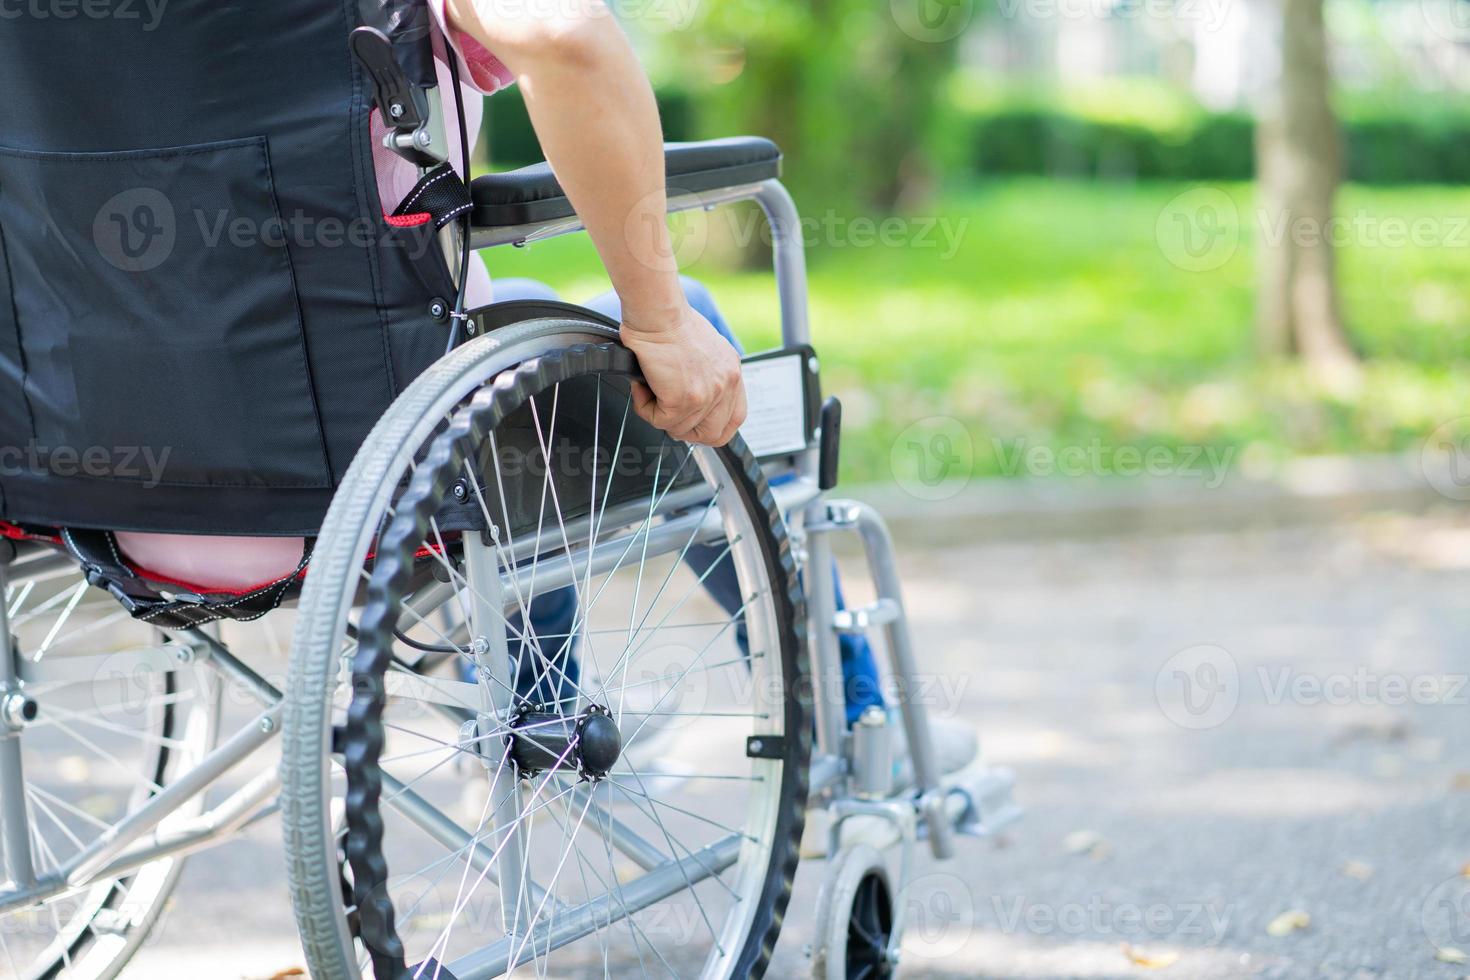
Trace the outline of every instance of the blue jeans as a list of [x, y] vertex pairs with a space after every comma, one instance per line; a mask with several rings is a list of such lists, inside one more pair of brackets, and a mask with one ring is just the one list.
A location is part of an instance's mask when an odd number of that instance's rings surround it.
[[[518, 657], [522, 665], [516, 687], [523, 696], [548, 703], [571, 697], [579, 676], [573, 632], [577, 610], [575, 589], [570, 587], [535, 596], [530, 603], [531, 635], [558, 640], [545, 646], [556, 650], [557, 670], [538, 669], [532, 657]], [[867, 706], [883, 704], [875, 660], [866, 637], [844, 634], [839, 638], [848, 724], [852, 724]], [[743, 603], [733, 563], [723, 549], [695, 545], [687, 550], [685, 561], [696, 574], [704, 576], [703, 585], [713, 599], [732, 616]], [[705, 286], [690, 278], [680, 277], [689, 305], [703, 316], [743, 355], [742, 347]], [[495, 301], [560, 299], [553, 289], [538, 281], [521, 278], [503, 278], [494, 280]], [[621, 320], [620, 301], [610, 290], [582, 305], [615, 320]], [[519, 612], [510, 617], [512, 651], [518, 647], [515, 633], [527, 635]], [[748, 654], [748, 644], [743, 621], [736, 626], [736, 639], [741, 650]], [[838, 607], [843, 608], [843, 598], [835, 564], [832, 570]]]

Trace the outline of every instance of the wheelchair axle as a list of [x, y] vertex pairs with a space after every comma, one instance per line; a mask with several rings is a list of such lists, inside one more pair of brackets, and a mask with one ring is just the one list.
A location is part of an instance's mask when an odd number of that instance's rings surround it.
[[578, 714], [568, 715], [546, 710], [543, 705], [531, 705], [520, 711], [512, 720], [510, 734], [506, 736], [509, 747], [509, 756], [522, 778], [530, 778], [548, 770], [577, 772], [585, 779], [593, 780], [605, 777], [619, 759], [621, 748], [621, 733], [607, 709], [594, 704]]

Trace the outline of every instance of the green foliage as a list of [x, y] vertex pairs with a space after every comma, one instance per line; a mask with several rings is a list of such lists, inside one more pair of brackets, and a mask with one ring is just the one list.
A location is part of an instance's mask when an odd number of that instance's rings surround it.
[[[978, 176], [1027, 175], [1182, 180], [1249, 180], [1253, 174], [1253, 121], [1247, 114], [1194, 111], [1184, 123], [1171, 119], [1152, 124], [1134, 119], [1096, 118], [1062, 105], [1021, 102], [972, 110], [968, 115], [969, 169]], [[1470, 183], [1470, 112], [1460, 105], [1433, 110], [1406, 111], [1402, 109], [1347, 112], [1343, 121], [1349, 179], [1368, 184]]]
[[[845, 400], [844, 480], [889, 480], [903, 463], [890, 452], [901, 431], [916, 420], [939, 414], [959, 419], [973, 439], [977, 474], [1003, 474], [1015, 446], [1230, 449], [1241, 464], [1301, 454], [1411, 450], [1441, 421], [1464, 415], [1470, 400], [1470, 189], [1346, 187], [1339, 212], [1354, 227], [1340, 251], [1344, 304], [1353, 338], [1368, 353], [1363, 390], [1351, 398], [1319, 388], [1297, 367], [1259, 362], [1251, 344], [1254, 239], [1261, 234], [1249, 185], [1222, 184], [1241, 214], [1239, 247], [1218, 269], [1192, 273], [1172, 264], [1159, 246], [1159, 222], [1169, 202], [1189, 185], [1129, 185], [1014, 178], [953, 193], [933, 215], [961, 232], [957, 250], [903, 246], [830, 247], [811, 271], [811, 305], [826, 387]], [[552, 281], [576, 300], [606, 286], [594, 253], [583, 239], [572, 236], [521, 250], [492, 250], [486, 257], [494, 275], [529, 275]], [[774, 285], [768, 272], [736, 274], [704, 262], [689, 270], [708, 282], [751, 350], [778, 342]], [[1428, 230], [1409, 241], [1388, 234], [1394, 224]]]

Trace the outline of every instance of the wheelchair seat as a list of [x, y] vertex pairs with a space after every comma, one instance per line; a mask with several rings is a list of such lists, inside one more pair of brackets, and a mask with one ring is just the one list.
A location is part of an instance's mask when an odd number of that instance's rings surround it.
[[[780, 176], [781, 153], [775, 143], [763, 138], [746, 136], [703, 141], [665, 144], [666, 177], [670, 195], [698, 193], [756, 183]], [[547, 162], [543, 162], [510, 171], [476, 177], [471, 186], [473, 225], [485, 227], [514, 226], [571, 218], [575, 212]]]

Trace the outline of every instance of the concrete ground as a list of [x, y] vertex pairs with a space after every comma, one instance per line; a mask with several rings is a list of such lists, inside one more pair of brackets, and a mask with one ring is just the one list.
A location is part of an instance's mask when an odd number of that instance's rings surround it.
[[[989, 760], [1015, 769], [1027, 816], [997, 841], [963, 841], [959, 859], [943, 865], [921, 856], [910, 896], [904, 975], [915, 977], [1454, 978], [1470, 973], [1454, 951], [1470, 951], [1470, 879], [1460, 876], [1470, 858], [1470, 657], [1470, 518], [1447, 513], [1415, 517], [1384, 515], [1331, 525], [1116, 539], [972, 542], [905, 552], [903, 569], [933, 710], [968, 719], [979, 728]], [[278, 829], [270, 821], [241, 840], [192, 861], [161, 927], [126, 978], [267, 978], [301, 965], [279, 862]], [[804, 864], [771, 976], [801, 976], [823, 865]]]

